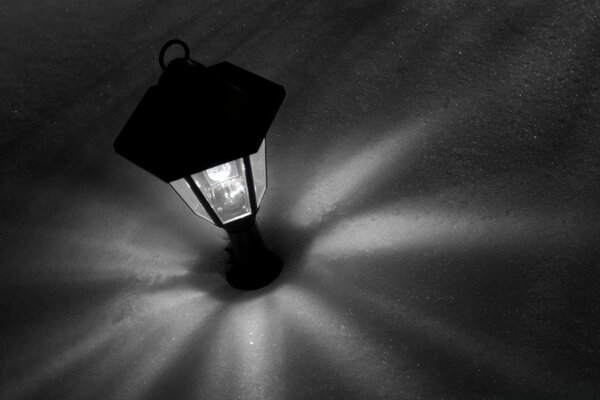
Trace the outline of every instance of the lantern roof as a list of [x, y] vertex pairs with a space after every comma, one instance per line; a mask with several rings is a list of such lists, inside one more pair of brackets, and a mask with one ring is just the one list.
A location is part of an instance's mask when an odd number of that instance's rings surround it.
[[257, 152], [285, 96], [285, 91], [282, 86], [239, 67], [226, 62], [207, 67], [188, 58], [184, 57], [171, 61], [160, 78], [158, 84], [149, 88], [115, 141], [114, 146], [117, 153], [166, 182], [170, 182], [217, 165]]

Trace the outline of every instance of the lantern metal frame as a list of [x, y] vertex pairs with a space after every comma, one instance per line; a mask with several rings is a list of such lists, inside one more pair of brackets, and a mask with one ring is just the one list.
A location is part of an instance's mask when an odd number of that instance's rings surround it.
[[[187, 184], [206, 212], [211, 221], [215, 226], [227, 229], [228, 226], [235, 226], [237, 221], [256, 215], [260, 207], [257, 200], [257, 196], [253, 172], [252, 164], [249, 156], [241, 157], [244, 168], [244, 175], [246, 184], [248, 188], [248, 198], [251, 210], [250, 215], [247, 215], [235, 218], [229, 222], [223, 222], [214, 209], [200, 188], [191, 175], [187, 175], [179, 179], [184, 179]], [[265, 194], [268, 187], [268, 175], [265, 173]], [[175, 191], [187, 205], [187, 202], [174, 187]], [[265, 148], [265, 165], [266, 163], [266, 140], [263, 145]], [[201, 174], [202, 171], [196, 172]]]

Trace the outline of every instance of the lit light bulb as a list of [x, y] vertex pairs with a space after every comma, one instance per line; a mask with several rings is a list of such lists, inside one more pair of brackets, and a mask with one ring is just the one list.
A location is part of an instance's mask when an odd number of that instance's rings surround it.
[[[243, 164], [237, 165], [236, 161], [231, 161], [203, 171], [203, 178], [195, 178], [200, 187], [204, 189], [207, 199], [213, 208], [224, 223], [248, 214], [250, 213], [250, 207], [244, 173]], [[240, 175], [240, 168], [242, 173]]]
[[221, 213], [236, 213], [241, 211], [243, 212], [247, 210], [245, 191], [245, 187], [240, 183], [238, 178], [219, 184], [212, 188], [211, 193], [213, 196], [214, 202], [217, 207], [217, 211]]
[[225, 163], [209, 169], [205, 171], [207, 178], [214, 182], [223, 182], [229, 178], [231, 174], [232, 169], [230, 163]]

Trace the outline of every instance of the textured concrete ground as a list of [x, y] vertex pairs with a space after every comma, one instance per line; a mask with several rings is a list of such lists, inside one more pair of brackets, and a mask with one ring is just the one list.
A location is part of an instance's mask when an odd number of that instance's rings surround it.
[[[600, 399], [600, 272], [598, 267], [600, 170], [600, 7], [596, 1], [209, 1], [7, 1], [0, 3], [0, 170], [2, 201], [0, 205], [0, 399]], [[225, 233], [194, 216], [168, 186], [113, 153], [112, 142], [145, 91], [159, 76], [157, 53], [164, 42], [176, 36], [188, 42], [194, 59], [209, 64], [227, 60], [285, 85], [288, 96], [268, 136], [269, 188], [258, 218], [266, 243], [285, 260], [285, 272], [272, 286], [251, 294], [229, 289], [221, 276], [227, 260]]]

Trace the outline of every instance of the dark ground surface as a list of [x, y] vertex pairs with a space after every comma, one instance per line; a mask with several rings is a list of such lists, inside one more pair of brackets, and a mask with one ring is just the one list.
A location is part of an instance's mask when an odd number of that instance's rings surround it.
[[[596, 1], [304, 1], [235, 2], [231, 1], [7, 1], [0, 3], [0, 175], [2, 186], [0, 241], [0, 399], [600, 399], [600, 272], [598, 267], [600, 170], [600, 7]], [[225, 233], [195, 217], [169, 187], [113, 153], [112, 142], [146, 89], [159, 78], [157, 56], [161, 45], [175, 36], [188, 42], [194, 59], [209, 64], [227, 60], [285, 85], [288, 96], [268, 136], [269, 188], [258, 218], [266, 243], [283, 257], [286, 269], [274, 285], [252, 294], [229, 289], [221, 276], [227, 260]]]

